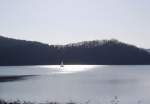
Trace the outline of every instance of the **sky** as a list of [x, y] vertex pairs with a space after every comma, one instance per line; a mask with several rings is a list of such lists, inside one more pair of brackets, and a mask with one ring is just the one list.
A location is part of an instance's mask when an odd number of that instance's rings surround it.
[[50, 44], [65, 44], [75, 42], [92, 40], [115, 39], [141, 47], [146, 48], [150, 48], [150, 0], [0, 0], [0, 35], [12, 38], [28, 40], [37, 41]]

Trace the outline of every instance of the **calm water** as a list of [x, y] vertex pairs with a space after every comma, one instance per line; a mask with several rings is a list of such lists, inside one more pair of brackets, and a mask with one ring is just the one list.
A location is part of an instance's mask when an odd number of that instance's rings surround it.
[[63, 102], [72, 100], [78, 102], [85, 102], [89, 100], [93, 103], [111, 104], [110, 103], [114, 96], [118, 96], [120, 104], [137, 104], [138, 100], [145, 104], [150, 104], [150, 66], [113, 66], [91, 65], [66, 65], [63, 69], [56, 65], [50, 66], [22, 66], [0, 67], [0, 76], [7, 76], [30, 75], [36, 75], [34, 76], [27, 76], [23, 78], [18, 78], [11, 80], [0, 81], [0, 98], [11, 100], [19, 99], [23, 100], [32, 101], [56, 101]]

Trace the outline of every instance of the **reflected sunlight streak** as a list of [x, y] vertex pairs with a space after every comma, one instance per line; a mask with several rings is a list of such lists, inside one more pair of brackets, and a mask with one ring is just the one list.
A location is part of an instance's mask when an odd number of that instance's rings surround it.
[[91, 69], [97, 66], [98, 65], [64, 65], [64, 67], [60, 67], [60, 65], [49, 65], [45, 66], [40, 66], [42, 67], [49, 68], [51, 70], [56, 70], [50, 73], [58, 74], [56, 73], [61, 74], [65, 74], [74, 73], [86, 71]]

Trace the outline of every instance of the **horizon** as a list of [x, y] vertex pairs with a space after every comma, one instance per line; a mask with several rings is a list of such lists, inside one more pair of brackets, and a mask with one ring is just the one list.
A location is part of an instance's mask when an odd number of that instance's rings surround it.
[[54, 44], [62, 45], [70, 43], [74, 43], [83, 41], [116, 39], [123, 42], [134, 45], [141, 48], [145, 48], [150, 49], [150, 40], [149, 42], [150, 34], [150, 21], [149, 16], [150, 18], [150, 11], [149, 13], [150, 7], [149, 8], [150, 1], [148, 0], [116, 0], [111, 1], [109, 0], [95, 0], [91, 1], [85, 0], [63, 0], [65, 1], [59, 0], [54, 1], [52, 0], [25, 0], [21, 1], [15, 0], [11, 1], [7, 0], [0, 0], [0, 17], [1, 15], [0, 22], [1, 22], [0, 27], [0, 34], [6, 37], [25, 40], [36, 41], [49, 44], [49, 45]]

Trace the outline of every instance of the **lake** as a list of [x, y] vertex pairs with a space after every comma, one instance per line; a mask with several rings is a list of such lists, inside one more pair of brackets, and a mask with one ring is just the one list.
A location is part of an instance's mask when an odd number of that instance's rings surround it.
[[120, 104], [146, 104], [150, 104], [150, 65], [118, 65], [120, 66], [114, 65], [76, 65], [66, 65], [62, 68], [57, 65], [46, 65], [48, 66], [42, 65], [44, 66], [16, 66], [0, 67], [0, 98], [10, 100], [14, 100], [18, 99], [22, 100], [39, 102], [48, 101], [56, 101], [61, 102], [72, 101], [84, 103], [84, 102], [88, 101], [92, 104], [112, 104], [111, 102], [114, 98], [114, 96], [117, 96]]

